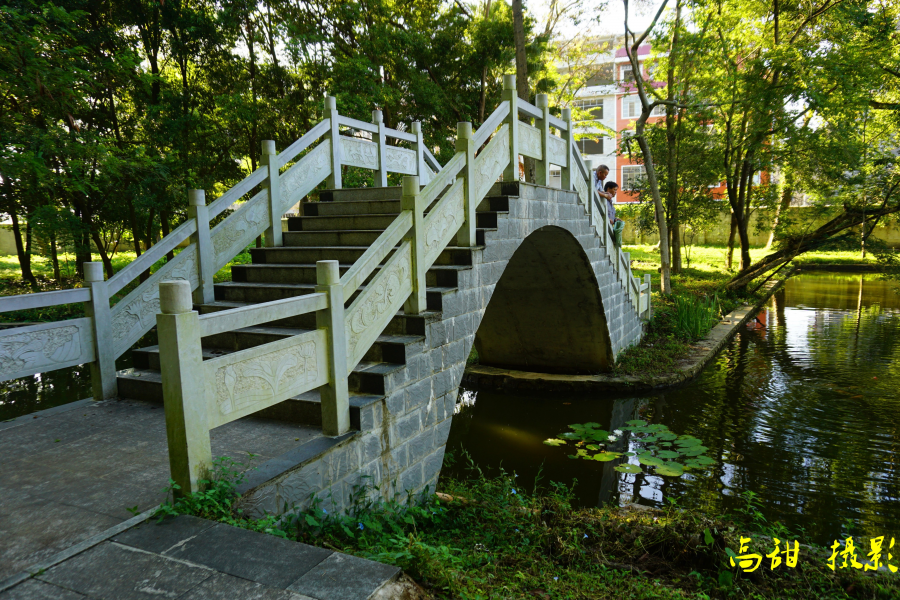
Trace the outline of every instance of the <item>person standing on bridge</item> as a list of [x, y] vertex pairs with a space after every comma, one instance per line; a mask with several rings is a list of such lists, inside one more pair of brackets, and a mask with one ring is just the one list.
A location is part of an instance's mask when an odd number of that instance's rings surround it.
[[617, 247], [621, 248], [622, 242], [622, 238], [624, 227], [624, 220], [615, 217], [615, 207], [613, 200], [619, 188], [618, 184], [613, 181], [605, 182], [603, 196], [607, 198], [607, 214], [609, 218], [610, 224], [613, 228], [614, 238], [614, 242]]
[[605, 180], [609, 173], [609, 169], [606, 165], [602, 164], [598, 166], [593, 175], [594, 187], [600, 197], [610, 200], [611, 196], [605, 192]]

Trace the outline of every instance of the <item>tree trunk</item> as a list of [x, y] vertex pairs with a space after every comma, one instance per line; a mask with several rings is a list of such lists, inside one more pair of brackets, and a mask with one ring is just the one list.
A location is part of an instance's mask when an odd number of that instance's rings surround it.
[[726, 262], [727, 270], [731, 271], [733, 267], [733, 259], [734, 243], [737, 225], [734, 211], [732, 209], [730, 225], [730, 232], [727, 245]]
[[780, 199], [772, 224], [768, 240], [765, 249], [767, 250], [771, 249], [775, 241], [776, 230], [778, 226], [783, 213], [790, 207], [790, 203], [793, 196], [793, 177], [787, 169], [783, 172], [785, 176]]
[[96, 231], [91, 231], [91, 238], [96, 246], [105, 270], [107, 279], [111, 278], [114, 274], [113, 266], [100, 237]]
[[[676, 121], [676, 108], [671, 105], [666, 105], [666, 172], [668, 216], [672, 234], [670, 246], [672, 254], [672, 271], [679, 274], [682, 268], [681, 251], [681, 244], [678, 209], [678, 188], [677, 184], [678, 174], [677, 142], [675, 129]], [[675, 101], [675, 60], [678, 48], [681, 12], [681, 4], [679, 0], [676, 4], [676, 14], [669, 51], [669, 65], [667, 71], [667, 100]]]
[[54, 279], [58, 282], [60, 282], [62, 278], [59, 264], [59, 260], [57, 246], [57, 241], [55, 232], [51, 232], [49, 238], [49, 247], [54, 276]]
[[[512, 5], [514, 29], [515, 56], [516, 68], [517, 94], [521, 100], [530, 101], [530, 89], [528, 81], [523, 8], [523, 0], [513, 0]], [[535, 160], [524, 156], [525, 180], [530, 183], [534, 183]], [[518, 115], [513, 115], [514, 119]]]
[[[167, 236], [170, 231], [169, 215], [169, 211], [165, 209], [160, 210], [160, 217], [163, 237]], [[169, 251], [166, 255], [167, 262], [173, 260], [175, 255], [173, 251]]]
[[[647, 177], [654, 203], [657, 225], [659, 230], [661, 267], [660, 276], [661, 281], [660, 290], [662, 294], [670, 294], [671, 292], [669, 238], [666, 216], [661, 197], [655, 171], [651, 149], [643, 133], [644, 123], [639, 120], [637, 126], [637, 139], [643, 155]], [[646, 106], [644, 112], [649, 115]]]
[[23, 242], [18, 217], [15, 210], [10, 210], [10, 216], [11, 218], [17, 255], [23, 279], [28, 282], [34, 291], [38, 291], [39, 287], [31, 267], [31, 256]]
[[676, 274], [682, 272], [682, 258], [681, 235], [681, 229], [676, 206], [674, 213], [670, 219], [670, 227], [672, 240], [670, 245], [672, 258], [672, 272]]

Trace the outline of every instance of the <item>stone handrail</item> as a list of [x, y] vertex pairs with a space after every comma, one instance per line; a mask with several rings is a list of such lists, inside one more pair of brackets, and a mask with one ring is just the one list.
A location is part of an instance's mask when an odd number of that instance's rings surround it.
[[[189, 190], [189, 219], [105, 282], [100, 263], [85, 263], [85, 288], [29, 294], [0, 298], [0, 312], [5, 312], [83, 302], [87, 317], [0, 330], [0, 381], [90, 362], [95, 399], [117, 396], [115, 360], [154, 326], [159, 308], [159, 285], [164, 279], [189, 281], [195, 303], [213, 302], [213, 275], [263, 233], [268, 246], [281, 245], [281, 218], [284, 212], [326, 179], [332, 188], [341, 188], [340, 165], [353, 165], [374, 168], [385, 186], [388, 172], [418, 175], [427, 182], [441, 166], [425, 146], [419, 123], [412, 123], [411, 133], [384, 127], [380, 111], [374, 111], [372, 125], [340, 115], [333, 97], [325, 100], [327, 117], [278, 155], [273, 141], [264, 141], [260, 167], [207, 206], [203, 190]], [[110, 307], [110, 298], [130, 284], [154, 264], [189, 240], [187, 246], [118, 302]], [[340, 124], [371, 133], [373, 142], [341, 135]], [[253, 194], [215, 227], [210, 229], [210, 221], [249, 194]], [[361, 156], [344, 154], [343, 145], [363, 150], [363, 158], [375, 161], [357, 160]], [[387, 137], [412, 143], [412, 149], [385, 144]]]
[[[203, 316], [192, 310], [191, 284], [186, 281], [167, 281], [160, 284], [159, 342], [172, 477], [184, 491], [193, 491], [212, 465], [208, 430], [313, 389], [320, 389], [323, 432], [331, 437], [345, 434], [350, 427], [348, 376], [401, 308], [408, 314], [419, 314], [426, 309], [426, 272], [451, 242], [464, 246], [475, 246], [475, 210], [501, 175], [517, 178], [519, 153], [538, 159], [538, 172], [546, 179], [551, 161], [557, 160], [568, 189], [575, 188], [593, 223], [596, 212], [607, 225], [600, 227], [611, 261], [637, 311], [649, 310], [649, 275], [642, 286], [631, 276], [628, 256], [614, 247], [604, 205], [596, 201], [589, 170], [575, 150], [570, 110], [554, 127], [567, 134], [566, 139], [551, 135], [547, 95], [538, 95], [538, 106], [523, 110], [529, 116], [540, 110], [538, 128], [519, 121], [514, 77], [504, 77], [504, 101], [474, 134], [470, 123], [458, 123], [455, 156], [421, 188], [419, 174], [403, 177], [400, 213], [341, 278], [337, 261], [318, 261], [316, 294], [254, 305]], [[314, 311], [318, 329], [220, 357], [202, 360], [201, 337]], [[330, 136], [357, 154], [342, 164], [354, 164], [382, 171], [390, 160], [382, 147], [386, 132], [379, 118], [371, 125], [331, 115]], [[320, 150], [324, 157], [335, 150], [325, 140], [279, 179], [269, 179], [270, 199], [285, 191], [284, 182], [295, 168]], [[334, 124], [340, 122], [373, 133], [373, 143], [335, 135]], [[414, 125], [416, 140], [421, 140], [421, 129]], [[423, 151], [418, 151], [418, 165], [422, 165]], [[527, 139], [536, 130], [538, 141]], [[346, 309], [345, 300], [357, 294]]]

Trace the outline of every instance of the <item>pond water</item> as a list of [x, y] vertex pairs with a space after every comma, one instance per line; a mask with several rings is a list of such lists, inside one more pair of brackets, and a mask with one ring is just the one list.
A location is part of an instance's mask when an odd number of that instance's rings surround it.
[[[498, 467], [517, 474], [521, 485], [530, 488], [540, 469], [543, 479], [570, 483], [577, 478], [576, 493], [580, 504], [588, 506], [611, 502], [659, 506], [671, 497], [681, 506], [698, 507], [720, 515], [741, 506], [740, 494], [749, 490], [757, 494], [767, 518], [806, 532], [806, 539], [828, 545], [851, 527], [855, 536], [900, 535], [900, 455], [900, 296], [896, 292], [897, 284], [874, 274], [842, 274], [814, 272], [795, 276], [769, 302], [756, 321], [746, 327], [697, 378], [683, 387], [637, 397], [543, 395], [533, 396], [462, 390], [447, 447], [458, 459], [463, 448], [483, 470], [495, 473]], [[610, 431], [635, 418], [667, 425], [672, 432], [701, 438], [715, 464], [704, 470], [692, 469], [679, 478], [650, 475], [646, 466], [640, 474], [617, 473], [613, 467], [627, 458], [605, 463], [568, 459], [573, 448], [544, 446], [543, 440], [559, 436], [572, 423], [596, 422]], [[451, 468], [459, 475], [465, 473], [462, 459]], [[613, 450], [626, 450], [623, 438]]]
[[[89, 365], [85, 364], [11, 380], [0, 383], [0, 422], [47, 409], [92, 397], [92, 385]], [[124, 369], [132, 366], [130, 353], [126, 353], [116, 361], [116, 369]]]

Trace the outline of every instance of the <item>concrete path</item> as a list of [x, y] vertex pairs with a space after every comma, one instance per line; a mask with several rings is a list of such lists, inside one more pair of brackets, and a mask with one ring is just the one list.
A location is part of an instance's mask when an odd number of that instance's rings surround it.
[[[88, 399], [0, 424], [0, 582], [27, 568], [127, 520], [163, 501], [169, 475], [164, 413], [161, 405], [134, 401], [95, 402]], [[320, 428], [300, 426], [295, 423], [245, 418], [211, 431], [213, 456], [228, 456], [246, 464], [248, 452], [259, 456], [251, 461], [251, 468], [321, 436]]]
[[1, 592], [0, 600], [139, 600], [160, 598], [186, 600], [365, 600], [374, 597], [391, 598], [386, 590], [400, 575], [399, 568], [319, 548], [194, 517], [179, 517], [147, 521], [99, 543]]

